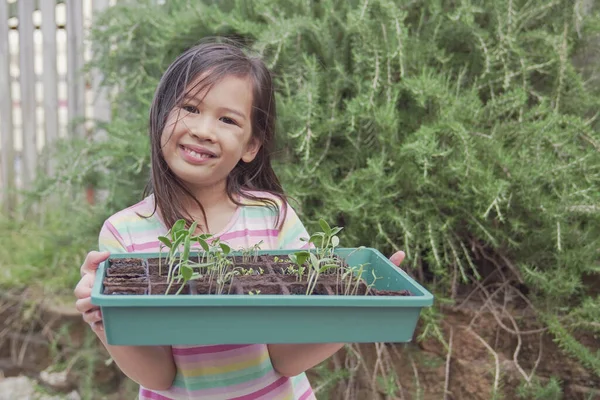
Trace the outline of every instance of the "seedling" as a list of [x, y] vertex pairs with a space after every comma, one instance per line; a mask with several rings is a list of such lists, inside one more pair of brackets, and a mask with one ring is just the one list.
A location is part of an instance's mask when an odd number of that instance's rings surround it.
[[[208, 293], [213, 293], [212, 288], [218, 294], [222, 294], [229, 283], [229, 293], [233, 287], [233, 280], [237, 277], [259, 276], [264, 274], [264, 269], [259, 266], [255, 268], [234, 267], [230, 246], [220, 239], [208, 234], [194, 235], [198, 224], [193, 222], [189, 228], [185, 228], [185, 220], [181, 219], [176, 222], [166, 235], [159, 237], [161, 255], [164, 248], [169, 248], [165, 263], [168, 267], [166, 294], [170, 293], [172, 285], [176, 283], [181, 285], [175, 294], [180, 294], [190, 280], [201, 279], [208, 284]], [[307, 241], [312, 245], [310, 249], [289, 253], [286, 257], [274, 256], [272, 264], [289, 263], [278, 269], [284, 275], [295, 276], [298, 283], [304, 283], [307, 296], [313, 294], [322, 274], [336, 273], [336, 294], [357, 295], [361, 287], [366, 287], [366, 294], [373, 292], [375, 283], [379, 279], [372, 271], [373, 279], [368, 286], [362, 278], [365, 271], [365, 265], [349, 267], [335, 253], [340, 241], [337, 235], [343, 228], [332, 227], [320, 218], [319, 223], [322, 230], [311, 235]], [[243, 263], [258, 262], [259, 249], [263, 243], [262, 241], [250, 247], [241, 249]], [[190, 260], [191, 247], [195, 242], [203, 249], [194, 261]], [[162, 276], [162, 260], [159, 255], [159, 275]]]
[[[180, 293], [188, 281], [192, 279], [199, 279], [203, 275], [194, 272], [192, 266], [197, 265], [189, 260], [189, 256], [192, 242], [197, 241], [199, 237], [193, 235], [197, 227], [197, 223], [194, 221], [188, 229], [185, 228], [185, 220], [179, 219], [168, 232], [166, 236], [159, 236], [158, 239], [161, 242], [160, 251], [165, 247], [169, 248], [169, 252], [167, 256], [168, 268], [167, 278], [168, 286], [165, 293], [169, 293], [174, 282], [181, 283], [180, 287], [176, 294]], [[162, 274], [161, 258], [163, 258], [159, 253], [159, 274]], [[184, 250], [179, 250], [182, 245]]]
[[242, 254], [242, 262], [244, 263], [255, 262], [255, 264], [258, 260], [258, 253], [261, 249], [261, 246], [263, 243], [262, 239], [261, 241], [248, 248], [241, 248], [240, 250]]
[[[362, 277], [365, 271], [366, 264], [362, 264], [357, 266], [346, 268], [340, 276], [338, 273], [338, 288], [337, 292], [339, 295], [339, 287], [341, 286], [344, 295], [357, 295], [361, 284], [365, 283]], [[366, 290], [365, 295], [371, 293], [375, 286], [376, 281], [383, 278], [376, 276], [375, 271], [371, 269], [371, 273], [373, 277], [373, 281], [368, 285], [366, 285]]]
[[372, 275], [373, 277], [373, 281], [367, 287], [367, 289], [365, 295], [368, 295], [375, 286], [376, 281], [383, 278], [379, 277], [377, 277], [374, 270], [371, 270]]
[[303, 276], [306, 269], [304, 265], [310, 257], [310, 253], [307, 251], [298, 252], [288, 255], [289, 259], [297, 266], [295, 272], [297, 275], [297, 281], [301, 281]]
[[242, 267], [239, 267], [235, 269], [239, 271], [240, 276], [251, 276], [256, 274], [256, 272], [254, 269], [250, 268], [247, 269]]
[[339, 237], [336, 235], [344, 228], [336, 227], [331, 228], [329, 224], [324, 219], [320, 219], [319, 224], [324, 231], [313, 233], [308, 240], [308, 242], [313, 244], [316, 248], [316, 253], [320, 258], [333, 257], [335, 249], [339, 244]]
[[319, 259], [314, 253], [309, 253], [309, 257], [308, 280], [308, 284], [306, 294], [308, 295], [312, 294], [316, 286], [319, 276], [323, 273], [330, 269], [339, 267], [338, 264], [333, 263], [334, 260], [331, 258], [327, 258]]
[[253, 256], [253, 261], [256, 263], [258, 260], [258, 254], [261, 248], [263, 242], [261, 239], [261, 241], [252, 246]]
[[240, 274], [237, 270], [229, 271], [230, 267], [234, 264], [228, 256], [231, 251], [231, 247], [225, 243], [221, 242], [220, 239], [215, 239], [210, 245], [209, 253], [213, 254], [214, 265], [209, 270], [209, 290], [212, 286], [213, 281], [216, 281], [218, 293], [221, 293], [224, 286], [228, 281], [233, 280], [233, 277]]

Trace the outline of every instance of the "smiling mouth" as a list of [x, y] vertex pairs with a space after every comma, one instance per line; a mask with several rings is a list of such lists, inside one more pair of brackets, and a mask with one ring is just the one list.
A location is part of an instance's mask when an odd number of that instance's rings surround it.
[[210, 158], [214, 158], [217, 157], [213, 154], [208, 153], [204, 152], [197, 152], [186, 147], [182, 145], [183, 146], [180, 146], [186, 153], [196, 159], [201, 160]]

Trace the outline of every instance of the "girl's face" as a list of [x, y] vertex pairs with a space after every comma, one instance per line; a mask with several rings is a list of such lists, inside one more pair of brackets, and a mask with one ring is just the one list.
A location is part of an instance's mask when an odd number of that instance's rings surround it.
[[[171, 111], [161, 136], [161, 145], [163, 157], [174, 174], [178, 177], [193, 191], [201, 189], [212, 189], [225, 190], [226, 178], [240, 160], [248, 163], [254, 159], [261, 145], [252, 137], [251, 124], [252, 98], [253, 88], [250, 79], [233, 76], [227, 76], [210, 88], [197, 93], [192, 89], [189, 96]], [[191, 83], [190, 88], [195, 86], [197, 80]]]

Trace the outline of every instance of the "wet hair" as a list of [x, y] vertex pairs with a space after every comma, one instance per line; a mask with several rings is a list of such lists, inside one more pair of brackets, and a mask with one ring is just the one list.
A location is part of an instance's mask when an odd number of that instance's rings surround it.
[[[155, 205], [151, 216], [159, 209], [164, 223], [170, 228], [178, 219], [186, 219], [188, 227], [192, 222], [193, 218], [186, 210], [185, 206], [190, 200], [198, 205], [204, 216], [204, 221], [198, 221], [203, 231], [210, 232], [204, 208], [182, 181], [171, 170], [164, 159], [161, 147], [161, 137], [169, 115], [174, 108], [180, 105], [186, 95], [198, 93], [205, 89], [210, 90], [211, 86], [228, 76], [232, 76], [251, 79], [253, 88], [251, 122], [251, 133], [253, 138], [258, 141], [260, 147], [253, 161], [247, 163], [240, 160], [227, 177], [226, 187], [227, 195], [235, 205], [242, 205], [238, 199], [245, 198], [257, 201], [275, 209], [276, 215], [280, 216], [280, 206], [272, 197], [257, 197], [247, 191], [259, 191], [268, 193], [280, 200], [285, 213], [287, 200], [279, 180], [271, 167], [271, 152], [274, 147], [276, 112], [275, 96], [271, 74], [262, 60], [258, 57], [248, 55], [241, 46], [231, 41], [219, 38], [205, 40], [178, 56], [168, 68], [162, 77], [155, 92], [149, 115], [149, 131], [151, 150], [151, 177], [144, 191], [144, 197], [154, 193]], [[188, 86], [200, 76], [204, 76], [193, 88]], [[284, 222], [277, 218], [276, 225]]]

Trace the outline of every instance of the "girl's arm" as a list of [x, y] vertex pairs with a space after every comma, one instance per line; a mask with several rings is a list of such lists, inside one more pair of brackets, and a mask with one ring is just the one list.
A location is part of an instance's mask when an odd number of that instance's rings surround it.
[[317, 365], [330, 357], [343, 347], [345, 344], [337, 343], [330, 343], [316, 344], [310, 343], [308, 344], [269, 344], [268, 349], [272, 364], [275, 370], [280, 374], [287, 377], [296, 376]]
[[171, 387], [176, 374], [176, 367], [172, 355], [170, 346], [114, 346], [107, 344], [103, 329], [95, 332], [121, 371], [131, 379], [145, 388], [152, 390], [166, 390]]
[[142, 386], [151, 390], [165, 390], [171, 387], [176, 374], [176, 368], [170, 346], [114, 346], [107, 343], [102, 323], [102, 317], [99, 308], [91, 303], [91, 292], [99, 264], [108, 258], [109, 252], [100, 253], [94, 251], [89, 253], [80, 269], [82, 277], [74, 291], [76, 298], [76, 309], [82, 313], [84, 321], [90, 325], [122, 372], [134, 381]]

